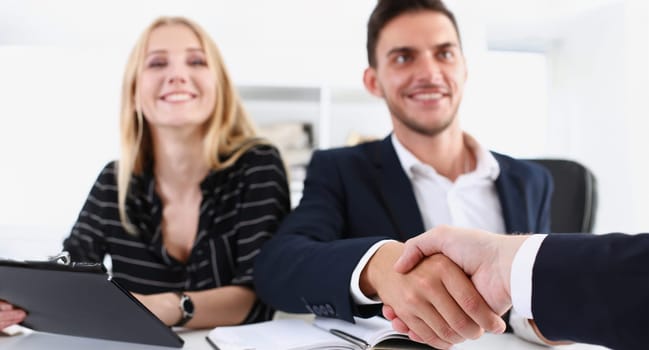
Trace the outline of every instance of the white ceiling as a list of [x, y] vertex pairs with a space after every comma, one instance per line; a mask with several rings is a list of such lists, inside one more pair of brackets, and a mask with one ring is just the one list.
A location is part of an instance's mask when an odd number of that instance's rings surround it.
[[[324, 11], [321, 16], [340, 17], [351, 16], [360, 24], [364, 24], [375, 0], [332, 0], [328, 1], [280, 0], [271, 1], [257, 0], [236, 1], [228, 0], [193, 0], [185, 1], [159, 0], [121, 0], [103, 1], [77, 0], [2, 0], [0, 4], [0, 45], [99, 45], [128, 43], [132, 42], [134, 34], [139, 32], [151, 19], [162, 14], [181, 14], [195, 19], [200, 23], [228, 28], [235, 24], [240, 28], [246, 23], [249, 31], [243, 35], [256, 35], [264, 28], [255, 28], [255, 24], [272, 25], [274, 18], [293, 17], [303, 13], [313, 16], [311, 7], [317, 7]], [[616, 4], [623, 4], [624, 0], [448, 0], [446, 1], [460, 3], [463, 7], [479, 11], [485, 22], [489, 44], [496, 47], [516, 45], [535, 50], [541, 49], [559, 36], [563, 29], [575, 19], [595, 9]], [[348, 1], [355, 1], [353, 7]], [[356, 13], [344, 13], [351, 10]]]
[[[501, 48], [516, 47], [520, 49], [528, 49], [532, 51], [543, 51], [554, 42], [570, 31], [569, 29], [592, 12], [606, 7], [623, 6], [626, 0], [491, 0], [481, 2], [483, 7], [486, 29], [490, 48]], [[465, 0], [469, 2], [476, 0]]]

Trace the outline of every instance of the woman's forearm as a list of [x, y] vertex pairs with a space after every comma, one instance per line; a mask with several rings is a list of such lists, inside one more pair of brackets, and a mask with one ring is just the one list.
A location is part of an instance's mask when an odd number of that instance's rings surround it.
[[[255, 293], [250, 289], [239, 286], [226, 286], [202, 291], [185, 292], [190, 298], [194, 305], [194, 317], [184, 326], [190, 328], [212, 328], [218, 326], [239, 324], [244, 321], [251, 309], [256, 299]], [[173, 326], [181, 319], [180, 298], [176, 293], [169, 292], [149, 295], [132, 294], [168, 326]]]
[[192, 292], [186, 292], [194, 304], [195, 311], [192, 320], [185, 325], [190, 328], [209, 328], [217, 326], [230, 325], [236, 325], [243, 322], [253, 306], [256, 299], [254, 291], [245, 287], [237, 286], [226, 286], [218, 288], [202, 291]]

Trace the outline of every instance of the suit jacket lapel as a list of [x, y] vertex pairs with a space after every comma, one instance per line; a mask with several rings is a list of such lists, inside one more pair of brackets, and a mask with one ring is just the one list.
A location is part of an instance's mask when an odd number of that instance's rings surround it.
[[530, 229], [527, 212], [528, 208], [523, 182], [519, 175], [512, 171], [507, 161], [495, 153], [493, 153], [500, 166], [500, 174], [495, 183], [502, 208], [505, 225], [507, 233], [527, 233]]
[[423, 221], [415, 198], [411, 183], [403, 169], [392, 144], [390, 136], [388, 136], [374, 148], [371, 156], [374, 164], [377, 168], [378, 183], [379, 191], [385, 206], [389, 213], [399, 236], [403, 240], [416, 236], [424, 231]]

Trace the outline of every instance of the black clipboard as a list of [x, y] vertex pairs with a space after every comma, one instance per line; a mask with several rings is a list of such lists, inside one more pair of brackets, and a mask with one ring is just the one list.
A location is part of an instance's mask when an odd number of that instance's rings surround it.
[[37, 331], [77, 336], [179, 348], [183, 346], [184, 341], [135, 298], [108, 275], [101, 264], [61, 264], [54, 262], [15, 261], [0, 259], [0, 298], [28, 311], [27, 316], [21, 325]]

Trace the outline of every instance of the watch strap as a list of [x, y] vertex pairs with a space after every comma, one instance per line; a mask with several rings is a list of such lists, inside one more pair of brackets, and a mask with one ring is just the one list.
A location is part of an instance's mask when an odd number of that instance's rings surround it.
[[181, 311], [181, 319], [173, 326], [177, 327], [181, 327], [183, 326], [192, 319], [194, 312], [193, 302], [189, 296], [181, 292], [176, 293], [180, 299], [179, 303], [179, 307]]

